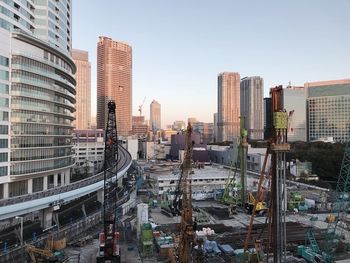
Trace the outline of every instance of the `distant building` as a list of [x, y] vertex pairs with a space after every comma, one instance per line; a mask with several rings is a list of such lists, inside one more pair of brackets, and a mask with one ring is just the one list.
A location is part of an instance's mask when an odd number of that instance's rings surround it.
[[89, 171], [92, 173], [97, 171], [102, 168], [104, 157], [104, 133], [102, 129], [92, 129], [88, 130], [73, 130], [73, 149], [75, 153], [75, 167], [82, 167], [84, 170], [87, 166], [91, 170], [94, 169], [90, 167], [95, 167], [95, 171]]
[[[173, 159], [178, 159], [179, 157], [179, 150], [183, 150], [185, 149], [186, 141], [186, 133], [181, 133], [183, 134], [179, 134], [171, 135], [171, 145], [170, 154]], [[192, 133], [191, 137], [191, 141], [196, 145], [196, 144], [199, 145], [200, 143], [200, 135], [198, 134]]]
[[213, 126], [214, 124], [213, 133], [214, 135], [213, 142], [217, 142], [218, 130], [218, 113], [214, 113], [213, 118], [214, 116], [214, 122]]
[[72, 56], [77, 68], [76, 72], [75, 77], [77, 83], [76, 88], [76, 107], [75, 118], [76, 118], [74, 123], [75, 129], [79, 130], [84, 129], [91, 129], [91, 64], [88, 57], [88, 52], [83, 50], [73, 49], [72, 52]]
[[159, 130], [161, 129], [161, 105], [155, 100], [154, 99], [150, 105], [150, 117], [151, 129], [154, 133]]
[[308, 132], [308, 141], [316, 140], [320, 138], [331, 137], [337, 142], [346, 142], [350, 140], [350, 124], [349, 120], [350, 112], [350, 79], [345, 79], [341, 80], [337, 80], [306, 83], [304, 85], [307, 90], [307, 110]]
[[298, 141], [307, 141], [306, 112], [306, 93], [304, 87], [295, 87], [289, 86], [283, 89], [283, 108], [287, 111], [288, 115], [288, 130], [287, 137], [289, 142]]
[[131, 135], [135, 135], [140, 138], [145, 138], [148, 136], [149, 126], [145, 123], [145, 119], [144, 116], [132, 116], [132, 128]]
[[114, 100], [116, 104], [116, 114], [118, 134], [120, 136], [127, 136], [132, 128], [132, 50], [131, 46], [124, 42], [115, 41], [107, 37], [101, 36], [97, 45], [97, 128], [101, 129], [105, 129], [108, 111], [107, 104], [109, 100]]
[[200, 136], [200, 143], [206, 144], [214, 142], [214, 124], [212, 123], [197, 122], [193, 122], [192, 126], [193, 132], [198, 133]]
[[197, 118], [193, 117], [189, 117], [191, 118], [188, 118], [187, 122], [192, 124], [198, 122]]
[[225, 72], [219, 74], [218, 79], [218, 133], [217, 142], [232, 141], [239, 137], [240, 125], [239, 117], [240, 115], [240, 74], [236, 72]]
[[162, 139], [165, 141], [170, 142], [171, 140], [171, 135], [177, 134], [178, 132], [172, 129], [164, 129], [166, 130], [162, 130]]
[[264, 98], [264, 140], [269, 140], [272, 136], [272, 117], [271, 98]]
[[248, 132], [248, 138], [252, 140], [259, 140], [263, 139], [264, 131], [263, 108], [263, 103], [264, 83], [262, 78], [258, 76], [251, 77], [246, 77], [241, 80], [240, 85], [240, 116], [245, 118], [245, 128]]
[[181, 131], [182, 131], [186, 129], [186, 125], [184, 121], [175, 121], [173, 124], [172, 128], [174, 129], [172, 130]]

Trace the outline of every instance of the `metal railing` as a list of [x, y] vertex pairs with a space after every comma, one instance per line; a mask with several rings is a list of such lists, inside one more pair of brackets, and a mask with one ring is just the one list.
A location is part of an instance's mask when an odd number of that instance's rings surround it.
[[[0, 207], [5, 206], [11, 205], [19, 203], [33, 200], [42, 198], [59, 194], [67, 192], [87, 186], [103, 180], [103, 171], [86, 179], [85, 179], [66, 185], [43, 191], [25, 195], [0, 200]], [[119, 150], [118, 171], [123, 170], [131, 161], [131, 157], [129, 153], [123, 148], [119, 146], [120, 152]]]

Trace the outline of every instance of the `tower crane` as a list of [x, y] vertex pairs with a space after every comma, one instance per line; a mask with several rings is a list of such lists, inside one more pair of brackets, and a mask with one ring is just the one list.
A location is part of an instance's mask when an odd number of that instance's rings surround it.
[[118, 192], [117, 171], [118, 150], [118, 146], [116, 120], [116, 105], [114, 101], [108, 101], [108, 115], [105, 133], [105, 139], [104, 162], [103, 166], [104, 174], [104, 188], [103, 211], [103, 216], [104, 228], [99, 237], [100, 244], [99, 245], [99, 253], [97, 257], [97, 263], [108, 262], [113, 263], [120, 262], [120, 253], [118, 243], [118, 232], [116, 232], [116, 202]]
[[138, 110], [141, 118], [142, 114], [142, 108], [145, 102], [146, 98], [146, 96], [145, 96], [142, 102], [139, 106], [138, 109]]
[[186, 145], [184, 159], [182, 163], [181, 170], [180, 178], [179, 179], [180, 191], [182, 195], [181, 206], [181, 211], [180, 234], [179, 243], [177, 248], [175, 252], [174, 262], [185, 263], [192, 262], [192, 247], [194, 239], [194, 232], [195, 228], [194, 223], [192, 217], [192, 196], [191, 181], [192, 159], [192, 154], [193, 144], [191, 139], [192, 131], [192, 127], [189, 122], [187, 129], [186, 136]]

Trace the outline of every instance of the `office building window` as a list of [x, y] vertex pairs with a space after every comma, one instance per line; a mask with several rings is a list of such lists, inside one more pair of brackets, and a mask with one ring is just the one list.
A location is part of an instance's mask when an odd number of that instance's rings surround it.
[[0, 153], [0, 162], [7, 162], [8, 160], [8, 153]]
[[8, 126], [6, 125], [0, 125], [0, 134], [8, 134]]
[[0, 139], [0, 148], [7, 148], [8, 146], [8, 140], [6, 139]]
[[0, 79], [3, 80], [7, 80], [8, 82], [9, 78], [9, 72], [4, 70], [0, 70]]

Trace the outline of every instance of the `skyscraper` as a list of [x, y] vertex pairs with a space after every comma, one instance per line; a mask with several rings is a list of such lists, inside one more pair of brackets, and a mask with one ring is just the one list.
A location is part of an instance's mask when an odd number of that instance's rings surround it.
[[72, 52], [72, 56], [77, 68], [76, 75], [75, 73], [75, 78], [77, 82], [76, 87], [76, 106], [75, 119], [76, 117], [75, 124], [75, 129], [82, 130], [91, 128], [91, 65], [88, 58], [88, 52], [83, 50], [73, 49]]
[[263, 79], [257, 75], [252, 77], [246, 77], [241, 80], [240, 87], [240, 116], [245, 118], [245, 128], [248, 132], [248, 138], [252, 140], [259, 140], [263, 139], [264, 126], [263, 115], [263, 96], [264, 90]]
[[124, 42], [114, 41], [110, 38], [101, 36], [97, 45], [97, 128], [101, 129], [105, 129], [107, 112], [107, 104], [109, 100], [114, 100], [116, 103], [116, 112], [118, 135], [127, 136], [132, 128], [132, 50], [131, 46]]
[[154, 99], [150, 105], [150, 114], [151, 130], [154, 132], [161, 129], [161, 105], [155, 100]]
[[218, 75], [218, 135], [217, 142], [227, 141], [231, 141], [239, 137], [239, 129], [240, 123], [239, 119], [240, 113], [240, 74], [236, 72], [223, 72]]
[[70, 167], [74, 164], [72, 152], [72, 123], [74, 119], [75, 103], [75, 83], [74, 75], [76, 68], [71, 56], [71, 1], [67, 0], [57, 1], [53, 0], [41, 1], [19, 0], [0, 1], [0, 130], [0, 198], [5, 198], [27, 194], [70, 183]]
[[339, 142], [346, 142], [350, 140], [350, 126], [349, 122], [350, 110], [350, 79], [342, 79], [344, 80], [320, 81], [322, 82], [305, 83], [304, 85], [307, 90], [307, 109], [308, 131], [308, 140], [311, 141], [321, 139], [328, 137], [333, 137], [334, 141]]

